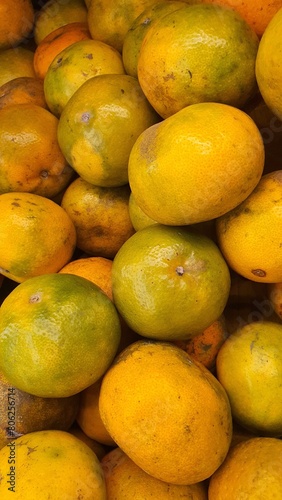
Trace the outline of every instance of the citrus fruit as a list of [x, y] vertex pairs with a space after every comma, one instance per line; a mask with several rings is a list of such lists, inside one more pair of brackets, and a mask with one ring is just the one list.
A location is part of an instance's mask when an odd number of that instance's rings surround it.
[[51, 498], [55, 500], [81, 498], [85, 500], [106, 500], [105, 483], [100, 463], [95, 453], [84, 443], [79, 439], [67, 432], [58, 430], [47, 430], [34, 432], [19, 438], [0, 450], [0, 471], [1, 477], [6, 479], [1, 481], [0, 486], [1, 500], [8, 500], [13, 493], [13, 499], [28, 500], [35, 498], [42, 500], [47, 500]]
[[282, 441], [274, 438], [260, 437], [256, 437], [239, 443], [231, 449], [224, 463], [214, 474], [210, 479], [209, 483], [208, 496], [209, 500], [236, 500], [243, 498], [255, 500], [268, 499], [277, 499], [281, 498], [282, 492]]
[[79, 177], [69, 185], [64, 194], [62, 199], [61, 206], [67, 213], [73, 222], [76, 229], [77, 239], [77, 247], [89, 255], [107, 258], [112, 259], [126, 240], [135, 232], [130, 219], [128, 206], [129, 200], [130, 190], [127, 184], [119, 187], [101, 187], [90, 184]]
[[87, 436], [107, 446], [115, 446], [115, 443], [102, 422], [99, 410], [99, 399], [101, 383], [101, 379], [100, 379], [80, 393], [80, 404], [78, 413], [76, 419], [77, 423]]
[[10, 80], [4, 84], [0, 88], [0, 109], [7, 106], [13, 105], [30, 103], [47, 109], [47, 104], [45, 99], [43, 83], [40, 79], [33, 77], [25, 77], [23, 76]]
[[166, 342], [154, 341], [136, 341], [121, 352], [103, 377], [100, 393], [99, 404], [100, 414], [106, 428], [119, 447], [142, 469], [157, 479], [170, 483], [183, 485], [194, 484], [207, 478], [221, 465], [228, 451], [232, 433], [232, 421], [229, 402], [224, 389], [211, 372], [195, 361], [181, 349]]
[[21, 46], [17, 47], [0, 51], [0, 65], [1, 69], [0, 78], [0, 86], [1, 86], [13, 79], [20, 77], [36, 77], [36, 75], [33, 66], [33, 52]]
[[137, 79], [128, 75], [116, 75], [104, 74], [92, 78], [86, 82], [77, 90], [64, 109], [59, 121], [58, 132], [58, 140], [64, 156], [77, 173], [85, 180], [91, 184], [103, 187], [117, 187], [128, 183], [128, 161], [131, 150], [140, 133], [155, 123], [160, 119], [148, 102], [141, 89]]
[[90, 33], [93, 39], [100, 40], [111, 45], [121, 52], [124, 38], [128, 30], [135, 19], [148, 6], [156, 3], [156, 0], [101, 0], [98, 2], [89, 2], [87, 19]]
[[59, 272], [61, 273], [74, 274], [88, 279], [94, 283], [102, 289], [112, 301], [112, 281], [111, 277], [112, 265], [112, 260], [102, 257], [82, 257], [78, 259], [73, 260], [65, 265]]
[[[39, 397], [66, 397], [80, 392], [100, 378], [114, 359], [120, 340], [120, 324], [118, 314], [112, 302], [100, 288], [88, 280], [79, 276], [56, 273], [52, 273], [32, 278], [17, 286], [2, 303], [0, 311], [0, 367], [9, 382], [19, 389]], [[12, 355], [14, 364], [9, 363]]]
[[281, 384], [282, 370], [282, 349], [281, 345], [282, 333], [282, 325], [269, 321], [257, 321], [239, 328], [228, 337], [220, 349], [216, 359], [217, 377], [227, 392], [231, 406], [233, 418], [242, 426], [253, 432], [271, 436], [282, 436], [282, 388]]
[[34, 28], [34, 39], [37, 46], [38, 44], [51, 32], [60, 27], [73, 22], [80, 22], [87, 23], [87, 8], [83, 0], [49, 0], [40, 5], [40, 8], [36, 16]]
[[18, 0], [15, 9], [15, 4], [13, 0], [0, 0], [0, 16], [1, 20], [0, 35], [0, 50], [17, 46], [21, 42], [31, 34], [33, 28], [34, 18], [34, 8], [31, 0]]
[[198, 483], [191, 485], [181, 485], [169, 484], [159, 480], [148, 474], [134, 463], [120, 448], [115, 448], [107, 453], [103, 458], [101, 463], [105, 478], [107, 494], [109, 499], [120, 499], [129, 500], [136, 499], [153, 498], [165, 500], [173, 499], [178, 500], [181, 498], [195, 500], [208, 500], [206, 488], [203, 483]]
[[74, 171], [68, 164], [59, 146], [57, 138], [58, 120], [50, 111], [32, 103], [24, 103], [11, 106], [7, 106], [0, 110], [0, 147], [1, 151], [0, 164], [0, 193], [15, 192], [23, 191], [32, 193], [50, 198], [54, 196], [67, 186], [73, 177]]
[[194, 359], [202, 363], [207, 368], [212, 371], [214, 371], [216, 362], [216, 358], [220, 348], [222, 346], [229, 334], [226, 327], [224, 315], [222, 315], [205, 329], [191, 339], [186, 340], [174, 341], [175, 345], [183, 349]]
[[104, 457], [107, 452], [107, 448], [103, 445], [92, 439], [87, 436], [78, 425], [76, 422], [69, 430], [70, 433], [76, 437], [89, 446], [91, 450], [95, 453], [99, 460], [100, 460]]
[[[144, 38], [147, 32], [151, 27], [155, 23], [159, 20], [159, 18], [175, 10], [181, 9], [185, 5], [185, 1], [171, 0], [162, 0], [156, 2], [144, 9], [134, 21], [128, 30], [124, 38], [122, 48], [122, 56], [125, 69], [127, 74], [138, 77], [137, 67], [141, 46]], [[188, 3], [194, 3], [192, 0]]]
[[260, 37], [264, 32], [271, 19], [282, 6], [282, 0], [273, 0], [266, 2], [263, 0], [248, 0], [247, 2], [243, 0], [203, 0], [204, 3], [213, 3], [228, 6], [237, 11], [241, 15], [257, 34]]
[[114, 258], [112, 270], [112, 281], [114, 302], [121, 315], [132, 329], [142, 336], [163, 340], [179, 340], [191, 338], [215, 321], [222, 313], [227, 302], [230, 286], [230, 275], [226, 263], [216, 245], [211, 239], [183, 228], [176, 228], [155, 224], [137, 232], [124, 243]]
[[48, 429], [67, 430], [71, 427], [75, 420], [78, 412], [80, 400], [79, 394], [74, 395], [66, 398], [42, 398], [29, 394], [11, 386], [5, 377], [0, 372], [0, 399], [1, 403], [0, 420], [0, 448], [21, 436], [31, 432]]
[[134, 144], [130, 153], [128, 167], [129, 183], [137, 204], [150, 217], [160, 223], [175, 226], [198, 223], [216, 218], [240, 204], [252, 191], [259, 181], [263, 172], [264, 162], [264, 148], [261, 135], [253, 120], [244, 112], [232, 106], [219, 103], [199, 103], [188, 106], [170, 117], [148, 128], [140, 134]]
[[139, 83], [144, 93], [151, 104], [163, 118], [167, 118], [188, 105], [208, 101], [228, 104], [241, 108], [256, 91], [255, 64], [258, 46], [258, 39], [255, 33], [239, 14], [229, 8], [217, 5], [196, 4], [192, 5], [187, 4], [180, 9], [175, 10], [160, 18], [157, 23], [153, 24], [147, 32], [143, 40], [138, 58], [137, 71]]
[[229, 266], [245, 278], [262, 283], [282, 282], [281, 245], [281, 217], [282, 171], [280, 170], [263, 175], [257, 186], [249, 196], [237, 207], [225, 214], [217, 220], [216, 225], [219, 246]]
[[56, 272], [69, 262], [75, 249], [76, 241], [76, 233], [73, 223], [65, 211], [53, 201], [41, 196], [30, 193], [13, 192], [0, 195], [0, 212], [2, 216], [0, 220], [0, 273], [17, 282], [21, 282], [34, 276]]
[[268, 284], [268, 287], [267, 291], [269, 300], [271, 304], [271, 306], [276, 315], [281, 319], [282, 319], [282, 283], [280, 282], [278, 283], [272, 283]]
[[60, 115], [70, 98], [83, 83], [93, 77], [103, 74], [124, 74], [124, 69], [121, 56], [115, 49], [108, 45], [97, 40], [87, 39], [73, 43], [62, 50], [52, 61], [48, 69], [44, 79], [44, 90], [47, 103], [50, 109], [56, 116]]
[[260, 92], [266, 104], [270, 109], [278, 118], [282, 119], [282, 100], [280, 88], [280, 84], [282, 76], [282, 69], [281, 56], [282, 52], [281, 45], [282, 8], [280, 8], [270, 21], [262, 36], [257, 54], [255, 72], [256, 70], [256, 78]]
[[78, 41], [91, 38], [90, 34], [88, 30], [87, 23], [75, 22], [61, 26], [50, 33], [43, 39], [35, 49], [34, 56], [34, 66], [35, 72], [38, 78], [43, 79], [45, 78], [47, 71], [54, 58], [65, 48]]
[[143, 210], [137, 204], [134, 196], [132, 192], [130, 192], [128, 208], [129, 210], [129, 215], [133, 226], [135, 230], [136, 231], [137, 231], [144, 228], [148, 226], [156, 223], [156, 221], [155, 221], [145, 214]]

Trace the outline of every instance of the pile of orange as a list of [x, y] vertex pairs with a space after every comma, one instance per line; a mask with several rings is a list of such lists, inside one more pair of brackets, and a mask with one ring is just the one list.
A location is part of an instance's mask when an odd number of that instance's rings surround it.
[[282, 497], [282, 180], [281, 145], [282, 120], [281, 63], [282, 0], [268, 2], [231, 0], [19, 0], [0, 0], [0, 403], [0, 498], [8, 500], [12, 492], [17, 500], [79, 498], [88, 500], [177, 499], [210, 500], [269, 499]]

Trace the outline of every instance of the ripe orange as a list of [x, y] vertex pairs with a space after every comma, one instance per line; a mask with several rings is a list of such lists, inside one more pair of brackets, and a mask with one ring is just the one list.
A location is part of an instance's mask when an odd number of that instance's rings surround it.
[[222, 465], [214, 474], [210, 479], [209, 483], [208, 496], [209, 500], [236, 500], [243, 498], [255, 500], [268, 499], [280, 499], [282, 494], [282, 441], [274, 438], [258, 437], [247, 440], [238, 444], [230, 450], [226, 459]]
[[101, 0], [98, 2], [90, 2], [88, 8], [88, 14], [87, 19], [91, 35], [93, 39], [100, 40], [112, 46], [121, 52], [125, 35], [133, 22], [139, 14], [141, 14], [146, 7], [156, 3], [156, 0]]
[[194, 484], [208, 478], [223, 462], [228, 451], [232, 434], [232, 421], [228, 398], [222, 386], [210, 372], [181, 349], [166, 342], [152, 341], [137, 341], [121, 352], [103, 377], [100, 393], [99, 406], [102, 421], [110, 434], [120, 448], [142, 469], [154, 477], [165, 482], [182, 485]]
[[[112, 302], [100, 288], [85, 278], [69, 274], [51, 273], [29, 279], [17, 286], [6, 298], [1, 305], [0, 324], [0, 367], [9, 382], [19, 389], [39, 397], [66, 397], [80, 392], [98, 380], [110, 365], [117, 351], [120, 339], [120, 324], [117, 312]], [[8, 361], [13, 355], [13, 364]]]
[[102, 422], [99, 410], [99, 399], [101, 383], [102, 379], [100, 379], [80, 393], [80, 405], [76, 420], [80, 427], [87, 436], [107, 446], [115, 446], [115, 443]]
[[92, 184], [103, 187], [114, 187], [128, 184], [128, 161], [131, 150], [140, 133], [160, 119], [148, 102], [144, 95], [136, 78], [122, 74], [104, 74], [92, 78], [86, 82], [77, 90], [64, 109], [59, 121], [58, 132], [58, 140], [65, 157], [69, 163], [83, 179]]
[[282, 0], [271, 0], [267, 2], [264, 0], [248, 0], [247, 2], [243, 0], [203, 0], [204, 3], [213, 3], [221, 5], [228, 6], [235, 10], [241, 15], [257, 34], [259, 37], [263, 34], [265, 30], [272, 18], [276, 13], [282, 6]]
[[217, 377], [225, 389], [228, 395], [234, 420], [247, 429], [258, 434], [277, 437], [282, 436], [282, 388], [281, 384], [282, 370], [282, 349], [281, 345], [282, 335], [282, 324], [267, 321], [257, 321], [239, 328], [228, 337], [220, 349], [216, 359]]
[[258, 39], [255, 33], [237, 12], [225, 7], [217, 5], [196, 4], [192, 5], [187, 4], [180, 9], [175, 10], [160, 18], [157, 23], [152, 25], [146, 34], [142, 43], [138, 60], [137, 70], [139, 82], [144, 93], [151, 104], [163, 118], [167, 118], [186, 106], [201, 102], [213, 102], [229, 104], [241, 108], [256, 91], [255, 64], [258, 47]]
[[47, 104], [45, 99], [43, 83], [40, 79], [33, 77], [25, 77], [23, 76], [10, 80], [4, 84], [0, 88], [0, 110], [4, 107], [16, 104], [24, 104], [28, 103], [47, 108]]
[[281, 42], [282, 18], [282, 4], [281, 7], [273, 17], [265, 30], [260, 42], [256, 60], [256, 78], [260, 92], [265, 102], [270, 109], [278, 118], [282, 119], [282, 100], [280, 86], [282, 76], [281, 53], [282, 55]]
[[237, 206], [250, 194], [261, 178], [264, 164], [264, 148], [261, 135], [253, 120], [244, 112], [234, 107], [219, 103], [200, 103], [188, 106], [172, 116], [146, 129], [137, 139], [130, 153], [128, 168], [129, 183], [137, 204], [148, 216], [160, 223], [170, 225], [186, 225], [213, 219]]
[[57, 138], [58, 119], [48, 110], [31, 103], [13, 105], [0, 109], [0, 147], [1, 151], [0, 164], [0, 193], [24, 191], [33, 193], [50, 198], [54, 196], [67, 186], [73, 177], [74, 171], [68, 164], [59, 146]]
[[97, 40], [85, 39], [74, 43], [62, 50], [52, 61], [48, 69], [44, 79], [44, 90], [47, 103], [50, 109], [56, 116], [60, 115], [70, 98], [83, 83], [92, 78], [102, 74], [124, 74], [124, 69], [121, 56], [113, 47]]
[[35, 72], [38, 78], [43, 79], [45, 78], [47, 71], [54, 58], [65, 48], [78, 41], [91, 38], [88, 28], [87, 23], [75, 22], [61, 26], [50, 33], [42, 40], [36, 48], [34, 54], [34, 66]]
[[114, 302], [121, 315], [132, 329], [139, 334], [149, 338], [164, 340], [185, 340], [191, 338], [213, 323], [222, 313], [227, 301], [230, 287], [230, 275], [226, 263], [214, 242], [205, 236], [194, 233], [184, 228], [171, 227], [155, 224], [138, 231], [123, 244], [113, 261], [112, 280]]
[[95, 453], [83, 442], [68, 432], [52, 430], [34, 432], [19, 438], [0, 450], [0, 474], [5, 480], [0, 481], [0, 490], [1, 500], [9, 500], [12, 494], [15, 500], [28, 500], [37, 498], [41, 500], [56, 499], [63, 499], [106, 500], [106, 494], [105, 483], [100, 463]]
[[64, 194], [62, 199], [61, 206], [67, 213], [73, 222], [76, 229], [77, 239], [77, 247], [89, 255], [112, 259], [126, 240], [135, 232], [130, 219], [128, 206], [130, 191], [128, 185], [117, 187], [101, 187], [90, 184], [79, 177], [69, 185]]
[[[31, 34], [33, 28], [34, 18], [34, 8], [31, 0], [18, 0], [16, 6], [14, 0], [0, 0], [0, 16], [1, 20], [0, 33], [0, 50], [1, 50], [17, 46], [21, 42]], [[1, 70], [2, 72], [2, 65]]]
[[148, 474], [134, 463], [121, 449], [117, 447], [106, 454], [102, 459], [101, 463], [105, 478], [107, 494], [109, 499], [114, 499], [123, 498], [123, 500], [142, 499], [149, 498], [165, 500], [177, 500], [181, 499], [202, 500], [207, 500], [207, 491], [204, 483], [198, 483], [190, 485], [178, 485], [166, 483], [155, 478]]
[[217, 220], [216, 225], [219, 246], [229, 266], [242, 276], [250, 280], [265, 283], [282, 282], [281, 243], [282, 234], [281, 229], [282, 179], [282, 171], [280, 170], [263, 175], [257, 186], [249, 196], [237, 207], [225, 214]]
[[73, 223], [65, 211], [53, 201], [44, 197], [30, 193], [13, 192], [0, 195], [0, 211], [1, 215], [0, 222], [0, 273], [17, 282], [22, 282], [32, 277], [48, 273], [55, 273], [65, 265], [72, 257], [76, 243], [76, 233]]
[[48, 0], [41, 8], [37, 14], [35, 21], [34, 32], [34, 39], [37, 46], [49, 33], [50, 33], [60, 27], [70, 23], [77, 22], [87, 23], [87, 8], [83, 0]]
[[0, 76], [0, 86], [1, 86], [13, 79], [20, 77], [36, 77], [36, 75], [33, 66], [33, 52], [27, 49], [22, 46], [17, 47], [0, 51], [0, 65], [1, 69]]
[[112, 265], [112, 260], [102, 257], [86, 257], [73, 260], [64, 266], [59, 272], [61, 273], [74, 274], [88, 279], [94, 283], [102, 289], [112, 301], [112, 281], [111, 277]]

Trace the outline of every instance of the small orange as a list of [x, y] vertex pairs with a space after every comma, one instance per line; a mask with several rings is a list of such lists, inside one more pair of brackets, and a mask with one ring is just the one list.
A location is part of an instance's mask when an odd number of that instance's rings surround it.
[[0, 109], [9, 105], [30, 103], [47, 109], [47, 104], [45, 99], [43, 83], [40, 79], [33, 77], [26, 77], [22, 76], [11, 80], [7, 82], [0, 87]]
[[87, 436], [107, 446], [116, 446], [115, 442], [110, 435], [102, 422], [99, 410], [99, 398], [102, 379], [99, 379], [97, 382], [88, 387], [80, 393], [80, 404], [76, 420], [80, 427]]
[[60, 27], [70, 23], [77, 22], [87, 23], [87, 8], [83, 0], [48, 0], [41, 8], [38, 12], [35, 20], [34, 31], [34, 39], [37, 46], [49, 33], [50, 33]]
[[258, 437], [254, 437], [238, 444], [230, 449], [226, 459], [222, 465], [212, 476], [209, 481], [208, 496], [209, 500], [227, 500], [250, 499], [254, 500], [271, 499], [275, 499], [279, 500], [282, 496], [282, 441], [274, 438]]
[[69, 185], [64, 194], [62, 200], [61, 205], [73, 222], [76, 229], [77, 237], [77, 247], [89, 255], [112, 259], [126, 240], [135, 232], [130, 219], [128, 206], [129, 200], [130, 190], [128, 185], [117, 187], [101, 187], [90, 184], [79, 177]]
[[[112, 302], [100, 288], [90, 281], [82, 277], [68, 274], [50, 273], [31, 278], [21, 283], [9, 294], [1, 305], [0, 324], [0, 367], [9, 383], [21, 390], [40, 397], [67, 397], [79, 393], [102, 377], [115, 357], [120, 339], [120, 324], [118, 314]], [[14, 363], [7, 363], [13, 351]]]
[[140, 499], [145, 499], [149, 498], [163, 500], [177, 500], [181, 499], [200, 500], [208, 500], [207, 493], [207, 489], [204, 483], [198, 483], [191, 485], [180, 485], [170, 484], [159, 480], [148, 474], [134, 463], [121, 449], [117, 447], [113, 450], [109, 451], [103, 458], [101, 463], [105, 478], [108, 499], [121, 499], [125, 500]]
[[[30, 35], [33, 29], [34, 19], [34, 10], [32, 0], [17, 0], [17, 4], [12, 0], [0, 0], [0, 17], [1, 21], [0, 32], [0, 50], [17, 46], [21, 42]], [[2, 72], [2, 65], [1, 70]]]
[[31, 277], [59, 271], [71, 258], [76, 244], [76, 234], [74, 226], [68, 215], [59, 205], [47, 198], [35, 194], [22, 192], [0, 194], [0, 211], [2, 215], [0, 219], [0, 273], [14, 281], [21, 282]]
[[143, 228], [156, 223], [153, 219], [148, 216], [145, 213], [137, 204], [134, 196], [132, 192], [130, 193], [129, 202], [129, 213], [132, 224], [136, 232], [137, 231]]
[[0, 65], [1, 69], [0, 76], [0, 86], [1, 86], [13, 79], [20, 77], [31, 77], [35, 78], [36, 76], [33, 65], [33, 59], [34, 55], [32, 51], [27, 49], [22, 46], [17, 47], [12, 49], [8, 49], [0, 51]]
[[215, 321], [208, 327], [191, 339], [184, 341], [175, 341], [174, 344], [183, 349], [194, 359], [203, 364], [207, 368], [212, 371], [214, 371], [216, 362], [216, 358], [220, 348], [222, 346], [229, 334], [226, 327], [224, 315], [221, 315], [220, 318]]
[[86, 23], [77, 22], [75, 23], [71, 23], [61, 26], [50, 33], [42, 40], [36, 48], [34, 54], [34, 69], [38, 78], [43, 79], [45, 78], [48, 68], [55, 57], [65, 48], [78, 41], [91, 38], [88, 28]]
[[71, 97], [87, 80], [102, 74], [124, 74], [124, 69], [121, 56], [114, 48], [98, 40], [84, 39], [73, 44], [62, 50], [53, 60], [48, 69], [44, 79], [44, 90], [47, 103], [50, 109], [56, 116], [60, 116], [64, 108]]
[[95, 1], [89, 3], [87, 20], [92, 38], [103, 41], [114, 47], [121, 52], [124, 38], [131, 25], [138, 15], [142, 13], [145, 8], [157, 2], [154, 0], [100, 0], [99, 2]]
[[64, 266], [59, 272], [61, 273], [74, 274], [88, 279], [94, 283], [102, 289], [111, 300], [113, 299], [112, 294], [112, 279], [111, 275], [112, 267], [112, 260], [102, 257], [85, 257], [75, 260], [73, 260]]
[[82, 430], [77, 423], [74, 423], [72, 427], [69, 430], [70, 433], [76, 437], [89, 446], [91, 450], [95, 453], [99, 460], [100, 460], [104, 457], [107, 452], [107, 447], [96, 441], [88, 437]]
[[180, 485], [194, 484], [208, 478], [224, 461], [230, 445], [232, 434], [232, 420], [228, 398], [225, 391], [214, 375], [202, 365], [193, 360], [187, 353], [170, 343], [155, 341], [137, 341], [122, 351], [116, 358], [103, 377], [100, 393], [99, 404], [100, 415], [106, 428], [119, 447], [142, 469], [152, 476], [162, 481]]
[[0, 164], [0, 194], [15, 191], [31, 192], [50, 198], [57, 194], [68, 185], [74, 174], [73, 170], [68, 164], [58, 144], [57, 137], [58, 120], [50, 111], [32, 103], [27, 103], [4, 107], [0, 111], [0, 147], [1, 151]]

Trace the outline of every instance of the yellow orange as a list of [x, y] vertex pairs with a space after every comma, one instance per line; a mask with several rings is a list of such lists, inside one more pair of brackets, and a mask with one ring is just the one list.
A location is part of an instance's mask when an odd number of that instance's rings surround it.
[[13, 79], [20, 77], [30, 77], [34, 78], [36, 75], [33, 66], [33, 53], [31, 50], [27, 49], [22, 46], [17, 47], [0, 51], [0, 65], [1, 69], [0, 78], [0, 86], [1, 86]]

